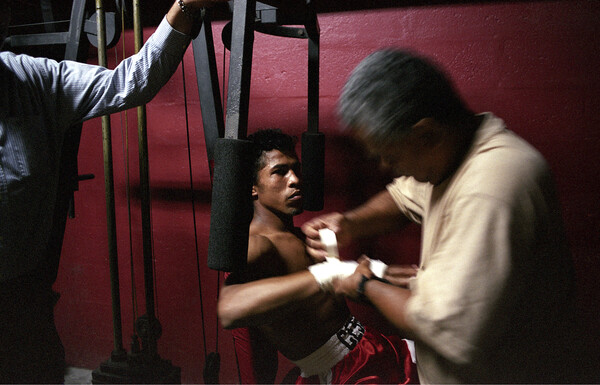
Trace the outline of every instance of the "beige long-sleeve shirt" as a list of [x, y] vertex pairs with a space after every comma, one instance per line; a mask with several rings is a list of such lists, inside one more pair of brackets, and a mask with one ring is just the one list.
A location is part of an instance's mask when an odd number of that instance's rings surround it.
[[545, 358], [550, 352], [549, 337], [564, 325], [554, 325], [563, 315], [563, 306], [568, 303], [572, 281], [568, 251], [565, 242], [555, 190], [549, 169], [543, 157], [531, 146], [504, 126], [504, 122], [491, 114], [486, 114], [465, 159], [453, 176], [438, 186], [420, 183], [411, 178], [400, 177], [387, 187], [396, 203], [407, 216], [422, 225], [422, 244], [420, 270], [411, 287], [413, 294], [407, 306], [408, 316], [415, 328], [420, 341], [415, 345], [421, 383], [507, 383], [516, 381], [537, 382], [545, 367], [555, 361], [554, 357]]

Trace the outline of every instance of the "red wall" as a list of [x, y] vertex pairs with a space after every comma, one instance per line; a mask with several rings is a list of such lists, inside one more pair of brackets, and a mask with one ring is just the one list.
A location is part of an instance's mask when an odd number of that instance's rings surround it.
[[[437, 60], [455, 80], [458, 88], [475, 111], [492, 111], [505, 120], [510, 128], [530, 141], [546, 156], [554, 170], [560, 192], [566, 226], [574, 254], [581, 290], [577, 299], [583, 319], [587, 321], [589, 346], [595, 348], [599, 336], [595, 313], [600, 301], [598, 286], [600, 231], [598, 166], [600, 97], [598, 71], [600, 63], [600, 1], [541, 2], [425, 7], [320, 15], [321, 36], [320, 127], [327, 137], [325, 211], [351, 208], [379, 189], [386, 181], [336, 129], [335, 102], [342, 84], [353, 67], [370, 52], [384, 46], [410, 47]], [[186, 135], [182, 74], [180, 69], [147, 107], [157, 308], [164, 332], [159, 340], [159, 354], [181, 368], [183, 383], [201, 383], [204, 363], [204, 336], [210, 353], [217, 345], [215, 308], [219, 275], [205, 267], [210, 211], [210, 185], [191, 47], [184, 58], [186, 81], [201, 288], [198, 282]], [[100, 118], [85, 123], [79, 158], [80, 173], [94, 173], [95, 180], [82, 182], [76, 196], [76, 218], [68, 221], [60, 272], [56, 288], [62, 295], [56, 310], [57, 323], [65, 345], [68, 364], [93, 369], [109, 357], [113, 346]], [[266, 36], [256, 33], [251, 94], [249, 131], [274, 125], [299, 136], [306, 126], [307, 41]], [[124, 345], [129, 346], [133, 316], [131, 259], [133, 263], [138, 315], [144, 314], [135, 110], [112, 117], [113, 146]], [[360, 250], [388, 262], [416, 262], [419, 238], [418, 229], [412, 227], [407, 233], [390, 237], [346, 251], [352, 257]], [[227, 331], [218, 330], [218, 348], [222, 358], [221, 382], [238, 382], [231, 338]], [[130, 242], [126, 193], [125, 136], [129, 143], [129, 171], [132, 225]], [[363, 308], [355, 307], [361, 319], [385, 327], [380, 318]], [[216, 41], [218, 68], [223, 68], [222, 44]], [[128, 32], [124, 39], [129, 56], [134, 39]], [[316, 213], [304, 213], [296, 220], [298, 225]], [[214, 24], [214, 35], [219, 37], [223, 23]]]

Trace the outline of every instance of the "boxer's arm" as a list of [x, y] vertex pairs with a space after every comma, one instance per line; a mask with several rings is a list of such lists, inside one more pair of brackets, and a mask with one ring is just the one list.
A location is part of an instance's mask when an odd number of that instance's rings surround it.
[[224, 286], [221, 290], [218, 303], [218, 313], [222, 326], [227, 329], [246, 326], [251, 326], [273, 320], [274, 316], [292, 305], [321, 292], [320, 286], [309, 270], [299, 272], [283, 276], [266, 278], [251, 282]]
[[218, 314], [224, 328], [232, 328], [257, 325], [275, 321], [281, 317], [285, 317], [307, 298], [323, 292], [331, 290], [333, 281], [353, 274], [357, 264], [353, 261], [341, 261], [337, 259], [309, 266], [307, 270], [281, 275], [285, 268], [275, 267], [282, 262], [275, 246], [268, 238], [261, 236], [251, 236], [249, 244], [248, 268], [244, 273], [244, 277], [237, 277], [230, 276], [221, 290], [218, 306]]
[[281, 275], [287, 270], [275, 246], [269, 238], [259, 235], [254, 235], [249, 238], [247, 269], [243, 273], [233, 274], [222, 288], [219, 296], [218, 307], [218, 315], [224, 328], [233, 328], [260, 324], [266, 321], [271, 321], [276, 314], [280, 314], [295, 303], [319, 292], [320, 286], [310, 272], [306, 270], [291, 274]]

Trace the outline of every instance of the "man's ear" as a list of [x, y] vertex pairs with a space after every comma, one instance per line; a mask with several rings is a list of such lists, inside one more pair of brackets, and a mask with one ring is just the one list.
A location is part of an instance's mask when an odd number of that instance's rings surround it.
[[433, 118], [423, 118], [412, 127], [412, 132], [414, 133], [414, 137], [418, 145], [422, 146], [426, 148], [433, 148], [439, 145], [442, 141], [444, 134], [442, 125]]
[[251, 191], [252, 198], [253, 200], [257, 200], [258, 198], [258, 193], [256, 185], [253, 185], [252, 188], [252, 193]]

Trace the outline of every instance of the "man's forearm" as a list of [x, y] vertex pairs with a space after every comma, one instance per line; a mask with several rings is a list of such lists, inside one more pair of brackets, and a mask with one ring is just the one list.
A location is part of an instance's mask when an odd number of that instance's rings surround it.
[[402, 213], [387, 190], [385, 190], [376, 195], [362, 205], [350, 211], [344, 213], [344, 220], [353, 239], [358, 239], [366, 237], [388, 233], [400, 229], [409, 223], [409, 219]]
[[175, 0], [172, 6], [166, 16], [167, 20], [172, 27], [182, 33], [188, 35], [190, 35], [196, 24], [201, 22], [199, 15], [202, 9], [208, 6], [212, 6], [214, 3], [226, 1], [224, 0]]
[[375, 280], [369, 280], [363, 284], [363, 295], [391, 324], [401, 331], [401, 335], [406, 338], [415, 339], [413, 328], [406, 314], [406, 306], [411, 294], [410, 290], [402, 288], [389, 284]]
[[191, 32], [195, 22], [200, 22], [198, 21], [194, 21], [193, 18], [185, 14], [184, 13], [176, 0], [166, 15], [167, 20], [172, 27], [178, 31], [184, 34], [189, 35]]

